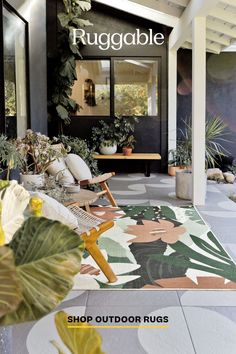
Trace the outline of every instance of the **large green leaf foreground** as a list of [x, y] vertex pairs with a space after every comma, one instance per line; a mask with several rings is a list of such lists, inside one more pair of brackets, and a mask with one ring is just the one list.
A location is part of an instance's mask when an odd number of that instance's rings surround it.
[[78, 235], [66, 226], [56, 221], [52, 221], [45, 218], [30, 217], [16, 233], [8, 246], [0, 247], [0, 325], [9, 325], [26, 321], [37, 320], [52, 310], [59, 304], [72, 288], [74, 276], [79, 272], [83, 247], [83, 243]]

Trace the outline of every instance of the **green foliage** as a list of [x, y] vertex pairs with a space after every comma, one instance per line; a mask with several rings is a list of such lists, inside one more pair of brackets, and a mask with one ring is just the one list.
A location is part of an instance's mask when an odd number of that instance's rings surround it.
[[16, 98], [15, 83], [9, 80], [5, 80], [5, 106], [6, 116], [16, 116]]
[[[3, 263], [3, 257], [0, 256], [1, 268], [1, 275], [6, 271], [9, 287], [5, 289], [5, 294], [0, 291], [0, 324], [4, 326], [27, 321], [36, 320], [47, 314], [59, 304], [72, 288], [74, 276], [79, 272], [82, 252], [83, 248], [83, 244], [79, 236], [75, 232], [59, 222], [46, 219], [47, 218], [30, 217], [15, 234], [8, 247], [2, 247], [0, 255], [6, 253], [8, 260]], [[7, 293], [8, 302], [12, 301], [12, 310], [6, 313], [6, 306], [4, 302]], [[21, 301], [18, 308], [16, 302], [17, 298]], [[14, 257], [8, 251], [13, 250]], [[19, 283], [20, 285], [20, 294], [19, 291]]]
[[138, 117], [126, 117], [116, 116], [114, 120], [108, 123], [103, 120], [99, 120], [99, 127], [92, 127], [92, 138], [93, 146], [96, 150], [101, 144], [101, 143], [106, 144], [110, 146], [116, 143], [120, 146], [124, 145], [124, 142], [128, 140], [129, 136], [133, 133], [135, 129], [135, 125], [138, 121]]
[[132, 135], [130, 135], [124, 142], [123, 140], [122, 146], [125, 147], [134, 149], [136, 141], [135, 137]]
[[[216, 156], [224, 156], [227, 151], [221, 144], [222, 141], [228, 141], [223, 138], [227, 134], [226, 130], [227, 126], [225, 124], [219, 116], [208, 116], [207, 119], [205, 129], [205, 160], [206, 168], [210, 167], [214, 167], [216, 163]], [[180, 130], [180, 137], [177, 142], [177, 146], [176, 150], [170, 150], [169, 153], [170, 156], [169, 161], [170, 165], [185, 167], [190, 166], [192, 162], [192, 126], [186, 121], [184, 122], [185, 128]]]
[[0, 287], [0, 318], [8, 313], [16, 310], [22, 300], [22, 297], [20, 287], [20, 282], [19, 277], [16, 271], [16, 268], [14, 262], [14, 255], [12, 251], [9, 247], [0, 247], [0, 280], [1, 278]]
[[0, 172], [1, 172], [7, 168], [9, 172], [12, 168], [22, 167], [23, 163], [23, 159], [21, 155], [17, 149], [14, 143], [9, 140], [7, 140], [8, 138], [4, 135], [0, 135]]
[[73, 137], [62, 135], [57, 138], [61, 141], [66, 148], [70, 147], [71, 148], [70, 152], [78, 155], [86, 162], [90, 169], [93, 176], [97, 176], [100, 174], [97, 161], [93, 158], [94, 150], [89, 148], [88, 144], [85, 140], [75, 137]]
[[148, 100], [147, 85], [122, 84], [123, 85], [115, 85], [115, 97], [116, 105], [115, 103], [116, 114], [126, 116], [134, 115], [139, 116], [148, 116], [148, 106], [147, 104]]
[[58, 14], [59, 29], [58, 32], [58, 49], [53, 61], [53, 72], [50, 81], [54, 84], [49, 93], [50, 98], [48, 104], [51, 115], [57, 114], [57, 115], [64, 123], [69, 124], [71, 115], [81, 108], [71, 97], [72, 89], [75, 80], [77, 80], [76, 66], [76, 62], [81, 56], [79, 49], [79, 42], [77, 46], [73, 44], [73, 30], [83, 27], [93, 25], [89, 21], [80, 18], [83, 13], [90, 10], [91, 6], [91, 1], [89, 0], [82, 1], [76, 0], [63, 0], [64, 7], [65, 11]]

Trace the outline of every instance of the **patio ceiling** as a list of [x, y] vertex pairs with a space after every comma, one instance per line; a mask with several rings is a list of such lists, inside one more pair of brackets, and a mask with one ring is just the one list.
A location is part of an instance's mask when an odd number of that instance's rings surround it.
[[174, 49], [185, 48], [192, 49], [192, 39], [191, 26], [192, 20], [196, 17], [206, 17], [206, 51], [218, 54], [222, 51], [226, 50], [230, 46], [236, 41], [236, 0], [154, 0], [93, 0], [106, 5], [135, 15], [173, 28], [170, 37], [170, 49]]

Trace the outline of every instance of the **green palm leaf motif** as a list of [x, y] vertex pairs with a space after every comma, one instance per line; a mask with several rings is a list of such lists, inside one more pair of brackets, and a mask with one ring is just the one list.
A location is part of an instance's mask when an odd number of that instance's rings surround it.
[[[154, 255], [150, 257], [151, 259], [172, 265], [190, 268], [204, 271], [221, 276], [233, 282], [236, 282], [236, 265], [232, 262], [230, 258], [226, 259], [226, 258], [222, 259], [222, 256], [218, 256], [219, 261], [206, 256], [192, 249], [183, 243], [179, 241], [171, 245], [171, 248], [177, 252], [188, 257], [189, 257], [190, 261], [184, 259], [180, 260], [176, 259], [175, 260], [168, 256], [160, 255]], [[199, 242], [200, 247], [206, 251], [206, 247], [204, 243], [203, 248], [202, 248]], [[217, 253], [213, 255], [217, 258]], [[212, 254], [212, 251], [210, 251], [209, 254]]]
[[56, 221], [52, 221], [45, 218], [30, 217], [15, 234], [9, 246], [14, 252], [17, 273], [20, 279], [23, 299], [16, 311], [10, 313], [0, 319], [0, 324], [5, 325], [38, 319], [52, 310], [59, 304], [72, 288], [74, 276], [79, 272], [83, 245], [80, 237], [66, 226]]
[[21, 291], [20, 286], [20, 281], [16, 270], [13, 251], [8, 247], [0, 247], [0, 318], [9, 312], [16, 310], [20, 303], [22, 299]]
[[[101, 348], [102, 340], [100, 334], [93, 328], [89, 324], [80, 322], [75, 325], [83, 327], [81, 328], [68, 328], [68, 324], [67, 320], [68, 316], [64, 311], [61, 311], [56, 314], [55, 318], [55, 322], [58, 333], [63, 342], [69, 350], [70, 350], [71, 354], [104, 354]], [[54, 341], [50, 342], [57, 348], [59, 354], [63, 354], [63, 352], [59, 345]]]

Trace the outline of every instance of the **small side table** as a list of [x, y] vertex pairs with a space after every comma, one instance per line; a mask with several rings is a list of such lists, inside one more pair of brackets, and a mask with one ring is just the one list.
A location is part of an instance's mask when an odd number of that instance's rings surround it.
[[87, 212], [91, 214], [90, 205], [93, 203], [98, 199], [98, 197], [96, 193], [88, 190], [82, 189], [79, 192], [75, 193], [68, 193], [69, 199], [67, 199], [64, 203], [65, 207], [66, 206], [73, 204], [74, 204], [80, 207], [84, 207]]

